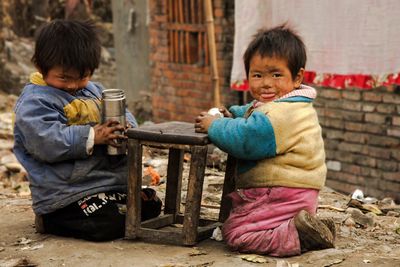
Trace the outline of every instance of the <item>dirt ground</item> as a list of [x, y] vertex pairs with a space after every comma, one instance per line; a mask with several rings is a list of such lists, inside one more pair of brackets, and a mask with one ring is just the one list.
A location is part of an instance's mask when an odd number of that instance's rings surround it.
[[[209, 239], [200, 242], [194, 247], [187, 247], [145, 243], [138, 240], [116, 240], [112, 242], [97, 243], [36, 233], [34, 226], [34, 217], [31, 207], [30, 195], [20, 196], [12, 189], [3, 187], [0, 191], [0, 266], [147, 266], [165, 267], [240, 266], [374, 266], [400, 266], [400, 231], [396, 232], [399, 226], [400, 218], [392, 216], [370, 216], [373, 220], [369, 227], [353, 222], [358, 220], [346, 210], [349, 197], [326, 188], [321, 192], [320, 197], [318, 214], [322, 217], [330, 217], [334, 219], [338, 232], [335, 249], [308, 252], [302, 255], [283, 259], [263, 256], [254, 259], [254, 255], [241, 254], [229, 251], [224, 243]], [[222, 180], [222, 176], [213, 171], [207, 171], [203, 202], [211, 206], [217, 205], [219, 192], [215, 190], [215, 184]], [[215, 217], [217, 210], [202, 208], [202, 214], [211, 217]], [[162, 195], [165, 188], [162, 183], [157, 189]], [[159, 166], [164, 162], [157, 159]], [[158, 168], [161, 174], [163, 169]]]

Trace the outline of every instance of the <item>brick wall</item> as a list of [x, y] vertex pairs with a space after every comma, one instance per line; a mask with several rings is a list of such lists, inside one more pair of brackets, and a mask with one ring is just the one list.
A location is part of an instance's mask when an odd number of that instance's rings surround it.
[[[211, 67], [194, 65], [173, 63], [169, 62], [168, 41], [167, 31], [165, 26], [167, 22], [166, 5], [168, 1], [158, 0], [153, 0], [149, 3], [151, 20], [149, 27], [150, 35], [150, 51], [152, 103], [153, 113], [153, 120], [157, 122], [164, 121], [173, 120], [193, 122], [196, 115], [205, 110], [210, 109], [213, 105], [213, 91], [211, 77]], [[234, 1], [224, 0], [213, 0], [216, 48], [218, 61], [219, 80], [221, 93], [221, 102], [227, 106], [237, 103], [237, 94], [229, 89], [229, 80], [232, 63], [233, 42], [234, 32], [233, 16], [234, 8]]]
[[359, 187], [366, 195], [381, 198], [387, 196], [393, 197], [400, 202], [400, 94], [388, 91], [384, 88], [376, 88], [372, 90], [365, 90], [351, 89], [339, 90], [327, 88], [319, 88], [317, 100], [314, 105], [318, 112], [321, 125], [323, 129], [323, 135], [325, 143], [328, 170], [327, 185], [335, 189], [349, 194]]
[[[328, 173], [327, 185], [336, 190], [346, 193], [350, 193], [359, 188], [367, 195], [381, 198], [389, 195], [400, 202], [400, 95], [394, 92], [389, 92], [382, 88], [365, 91], [354, 89], [339, 90], [328, 88], [320, 88], [318, 97], [315, 103], [323, 130], [327, 157]], [[151, 83], [152, 95], [153, 120], [157, 122], [161, 121], [176, 120], [193, 122], [194, 117], [200, 112], [209, 108], [213, 105], [213, 99], [210, 66], [201, 67], [192, 65], [169, 63], [167, 32], [165, 26], [167, 19], [165, 1], [159, 0], [151, 0], [150, 5], [150, 12], [151, 16], [150, 33], [152, 79]], [[227, 106], [238, 103], [237, 94], [229, 89], [229, 82], [232, 59], [234, 27], [234, 1], [214, 0], [213, 4], [221, 94], [223, 103]]]

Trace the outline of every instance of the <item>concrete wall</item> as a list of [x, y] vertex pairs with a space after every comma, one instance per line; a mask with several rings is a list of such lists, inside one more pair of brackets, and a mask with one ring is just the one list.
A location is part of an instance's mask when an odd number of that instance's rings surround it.
[[140, 100], [140, 91], [146, 92], [151, 89], [149, 85], [150, 77], [149, 54], [148, 17], [148, 9], [147, 0], [126, 1], [112, 0], [113, 22], [115, 50], [115, 56], [117, 63], [117, 82], [116, 87], [120, 88], [125, 90], [127, 99], [128, 106], [133, 107], [135, 102]]

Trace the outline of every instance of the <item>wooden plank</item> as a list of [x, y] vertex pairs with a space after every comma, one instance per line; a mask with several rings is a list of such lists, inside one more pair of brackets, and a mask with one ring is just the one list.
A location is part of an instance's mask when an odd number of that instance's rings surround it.
[[189, 32], [185, 32], [185, 46], [186, 62], [187, 64], [191, 64], [190, 48], [189, 43], [190, 41], [189, 36]]
[[191, 32], [206, 32], [206, 25], [198, 24], [184, 24], [174, 23], [170, 23], [164, 26], [168, 30], [181, 30]]
[[207, 146], [193, 146], [191, 150], [191, 162], [190, 167], [186, 201], [186, 205], [184, 214], [183, 229], [183, 243], [186, 245], [192, 245], [196, 243], [197, 237], [197, 230], [199, 222], [200, 214], [200, 206], [202, 194], [206, 161], [207, 150]]
[[168, 48], [169, 52], [169, 62], [173, 62], [174, 60], [174, 48], [173, 50], [174, 45], [173, 40], [174, 42], [173, 36], [173, 32], [172, 30], [168, 30], [168, 42], [169, 50]]
[[188, 10], [189, 6], [189, 0], [182, 0], [183, 2], [183, 7], [184, 23], [186, 24], [190, 23], [189, 16], [189, 11], [188, 13], [189, 9]]
[[203, 54], [204, 52], [202, 38], [202, 34], [200, 31], [197, 36], [198, 38], [198, 60], [200, 63], [201, 61], [203, 66], [205, 63], [204, 58], [204, 54]]
[[146, 242], [153, 243], [160, 243], [178, 245], [182, 245], [182, 239], [183, 241], [181, 229], [160, 230], [158, 229], [141, 228], [140, 231], [140, 239]]
[[205, 61], [205, 65], [208, 66], [209, 64], [209, 50], [208, 41], [207, 34], [202, 34], [204, 39], [204, 46], [203, 48], [205, 52], [204, 61]]
[[184, 151], [179, 149], [171, 148], [169, 150], [168, 164], [167, 173], [167, 182], [166, 189], [165, 202], [164, 213], [176, 215], [180, 210], [181, 194], [182, 179], [183, 161]]
[[174, 215], [170, 214], [165, 214], [167, 215], [162, 215], [158, 217], [147, 220], [141, 223], [141, 228], [146, 228], [157, 229], [171, 224], [174, 223]]
[[180, 33], [179, 37], [180, 49], [180, 63], [185, 63], [185, 46], [184, 42], [185, 38], [184, 35], [184, 31], [180, 31], [179, 33]]
[[127, 130], [127, 134], [128, 138], [150, 141], [161, 143], [170, 143], [194, 145], [204, 145], [210, 143], [208, 139], [207, 134], [201, 133], [196, 133], [194, 128], [194, 124], [185, 122], [172, 121], [168, 122], [139, 127], [137, 128], [131, 128]]
[[127, 208], [125, 226], [125, 237], [128, 239], [133, 239], [137, 238], [138, 232], [139, 227], [140, 229], [141, 217], [141, 199], [140, 194], [142, 182], [142, 148], [140, 144], [139, 140], [133, 139], [128, 139], [128, 177], [127, 200]]
[[179, 45], [178, 40], [179, 42], [178, 37], [178, 31], [174, 31], [174, 62], [177, 63], [179, 62]]
[[190, 19], [191, 17], [190, 22], [192, 24], [196, 24], [197, 22], [196, 18], [195, 5], [196, 0], [190, 0]]
[[176, 0], [178, 1], [179, 13], [179, 23], [185, 23], [184, 19], [183, 8], [183, 0]]
[[142, 139], [141, 144], [154, 148], [163, 149], [168, 149], [172, 148], [179, 149], [185, 151], [189, 151], [191, 146], [191, 145], [182, 144], [164, 143], [155, 142], [149, 141], [143, 141]]
[[173, 0], [168, 0], [168, 5], [167, 3], [168, 9], [168, 22], [172, 22], [173, 20]]
[[228, 155], [227, 163], [225, 173], [223, 188], [221, 199], [221, 206], [219, 214], [219, 221], [223, 223], [228, 218], [231, 208], [231, 200], [227, 198], [227, 195], [235, 190], [235, 182], [237, 167], [237, 162], [236, 158], [235, 158], [230, 155]]
[[173, 22], [175, 23], [179, 23], [179, 8], [177, 3], [176, 0], [171, 0], [173, 1], [174, 9], [174, 18]]

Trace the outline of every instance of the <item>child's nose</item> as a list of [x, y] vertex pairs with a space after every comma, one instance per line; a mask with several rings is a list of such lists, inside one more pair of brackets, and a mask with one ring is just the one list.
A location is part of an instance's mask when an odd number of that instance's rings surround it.
[[69, 81], [68, 88], [69, 89], [77, 89], [78, 87], [78, 81], [71, 81], [70, 83]]
[[272, 85], [272, 79], [269, 77], [264, 77], [263, 80], [263, 86], [266, 87], [271, 87]]

